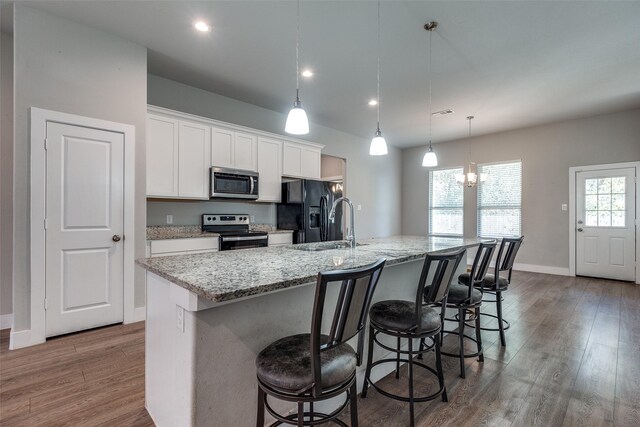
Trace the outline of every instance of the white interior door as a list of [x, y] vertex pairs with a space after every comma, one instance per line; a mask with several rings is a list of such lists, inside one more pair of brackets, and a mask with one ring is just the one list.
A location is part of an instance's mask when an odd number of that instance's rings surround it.
[[629, 281], [635, 280], [635, 196], [636, 192], [635, 168], [621, 168], [604, 170], [576, 172], [576, 274], [581, 275]]
[[124, 175], [124, 134], [66, 124], [47, 122], [46, 177], [46, 242], [45, 246], [46, 336], [62, 334], [123, 321], [123, 291], [124, 273], [123, 269]]

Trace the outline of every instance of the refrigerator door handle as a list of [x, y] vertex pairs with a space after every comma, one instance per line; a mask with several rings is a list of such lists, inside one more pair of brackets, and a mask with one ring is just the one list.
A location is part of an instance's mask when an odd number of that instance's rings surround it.
[[327, 205], [326, 196], [322, 196], [320, 202], [320, 239], [321, 241], [325, 241], [327, 240], [326, 235], [327, 223], [326, 225], [327, 219], [327, 215], [326, 211]]

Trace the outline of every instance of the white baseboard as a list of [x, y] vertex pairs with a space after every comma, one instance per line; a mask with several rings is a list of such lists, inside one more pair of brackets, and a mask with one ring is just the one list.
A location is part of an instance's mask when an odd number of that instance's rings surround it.
[[0, 329], [8, 329], [12, 327], [12, 323], [13, 317], [12, 312], [8, 314], [0, 315]]
[[548, 274], [566, 276], [570, 276], [569, 268], [537, 265], [516, 263], [514, 265], [514, 270]]
[[12, 331], [10, 335], [10, 340], [9, 349], [12, 350], [26, 347], [43, 343], [47, 340], [43, 337], [39, 337], [32, 335], [32, 330], [24, 330], [22, 331]]
[[131, 323], [142, 321], [146, 320], [146, 308], [147, 307], [144, 306], [140, 307], [135, 307], [134, 311], [134, 315], [133, 319]]

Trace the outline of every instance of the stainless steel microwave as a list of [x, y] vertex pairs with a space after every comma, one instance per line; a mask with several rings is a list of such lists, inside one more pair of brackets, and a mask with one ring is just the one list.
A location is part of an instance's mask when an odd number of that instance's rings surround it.
[[259, 190], [259, 176], [257, 172], [224, 168], [212, 167], [210, 173], [210, 197], [215, 198], [228, 198], [251, 199], [258, 199]]

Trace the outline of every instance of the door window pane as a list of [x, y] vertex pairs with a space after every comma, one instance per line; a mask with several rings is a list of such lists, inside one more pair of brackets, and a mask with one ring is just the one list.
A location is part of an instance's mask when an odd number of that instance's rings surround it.
[[626, 218], [626, 204], [625, 200], [626, 196], [626, 177], [608, 177], [604, 178], [595, 178], [585, 179], [585, 192], [584, 196], [585, 206], [585, 225], [591, 227], [624, 227]]

